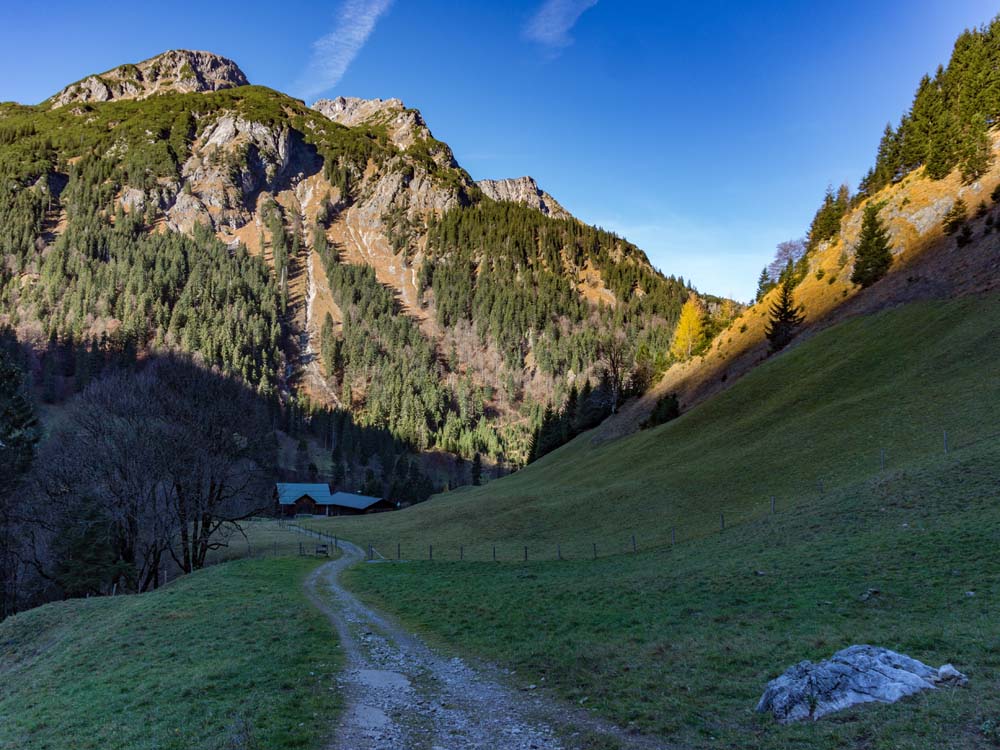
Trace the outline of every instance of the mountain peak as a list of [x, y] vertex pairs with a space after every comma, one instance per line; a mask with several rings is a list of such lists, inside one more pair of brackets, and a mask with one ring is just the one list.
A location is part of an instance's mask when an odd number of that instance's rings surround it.
[[48, 100], [54, 108], [73, 103], [100, 102], [131, 99], [143, 99], [156, 94], [170, 92], [188, 93], [213, 91], [245, 85], [249, 83], [243, 71], [230, 59], [206, 51], [170, 50], [136, 64], [128, 63], [97, 75], [92, 75], [66, 87]]
[[533, 177], [527, 176], [516, 178], [509, 178], [496, 180], [488, 179], [478, 181], [477, 185], [487, 197], [496, 201], [507, 201], [523, 204], [553, 218], [574, 218], [552, 196], [541, 189]]
[[406, 149], [418, 141], [432, 136], [419, 110], [407, 108], [399, 98], [382, 99], [378, 98], [370, 99], [339, 96], [333, 99], [322, 99], [315, 102], [311, 108], [329, 119], [347, 127], [368, 126], [378, 125], [386, 127], [390, 139], [397, 148]]

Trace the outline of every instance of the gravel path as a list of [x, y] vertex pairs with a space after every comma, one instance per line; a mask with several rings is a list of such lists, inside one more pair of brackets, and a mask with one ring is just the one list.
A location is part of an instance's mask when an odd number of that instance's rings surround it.
[[339, 581], [340, 572], [364, 558], [361, 549], [341, 540], [342, 557], [318, 567], [305, 583], [308, 596], [336, 628], [347, 662], [337, 681], [347, 705], [330, 747], [335, 750], [571, 750], [583, 732], [615, 736], [627, 748], [659, 748], [647, 738], [627, 735], [579, 710], [561, 705], [533, 690], [516, 690], [506, 685], [502, 675], [487, 667], [473, 667], [459, 658], [447, 658], [435, 653], [418, 638], [358, 600]]

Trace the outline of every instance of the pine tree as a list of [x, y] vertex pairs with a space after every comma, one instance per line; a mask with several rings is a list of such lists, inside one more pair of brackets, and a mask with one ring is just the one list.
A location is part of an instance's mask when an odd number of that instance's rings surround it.
[[789, 344], [794, 336], [796, 331], [805, 319], [803, 307], [794, 304], [793, 293], [793, 287], [791, 278], [786, 276], [779, 289], [778, 297], [772, 304], [770, 310], [770, 319], [765, 329], [766, 335], [770, 342], [770, 348], [772, 353], [779, 351]]
[[0, 474], [0, 494], [8, 489], [18, 475], [28, 469], [34, 456], [34, 449], [39, 437], [38, 424], [34, 408], [25, 386], [23, 374], [11, 358], [0, 349], [0, 466], [4, 467]]
[[768, 268], [764, 266], [758, 279], [757, 289], [755, 297], [755, 302], [760, 302], [769, 291], [774, 287], [774, 283], [771, 279], [768, 272]]
[[852, 282], [866, 288], [884, 276], [890, 267], [893, 259], [888, 233], [878, 214], [879, 206], [870, 202], [865, 208], [861, 232], [857, 248], [854, 268], [851, 278]]
[[480, 453], [476, 452], [473, 459], [471, 467], [471, 478], [473, 486], [479, 486], [482, 482], [482, 462]]
[[696, 294], [692, 293], [683, 306], [671, 346], [671, 353], [676, 359], [681, 360], [690, 358], [693, 352], [701, 345], [704, 336], [703, 323], [703, 311]]
[[961, 154], [961, 160], [960, 164], [964, 182], [971, 183], [989, 169], [992, 159], [992, 148], [989, 136], [986, 118], [981, 115], [977, 114], [968, 125], [960, 148]]

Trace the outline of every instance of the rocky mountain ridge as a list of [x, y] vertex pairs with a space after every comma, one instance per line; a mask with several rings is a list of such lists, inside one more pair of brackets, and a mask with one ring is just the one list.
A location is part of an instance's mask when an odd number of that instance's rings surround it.
[[46, 101], [53, 107], [60, 107], [75, 103], [86, 103], [141, 99], [160, 93], [173, 92], [185, 93], [214, 91], [248, 85], [248, 80], [242, 70], [231, 60], [209, 52], [185, 50], [172, 50], [135, 64], [125, 64], [100, 74], [89, 76], [64, 88]]
[[549, 194], [541, 189], [530, 175], [517, 178], [495, 179], [486, 179], [477, 181], [477, 185], [488, 198], [497, 201], [508, 201], [522, 204], [538, 211], [547, 216], [562, 219], [575, 218], [567, 211]]
[[[207, 53], [174, 51], [70, 85], [39, 107], [0, 106], [0, 151], [53, 144], [41, 161], [7, 160], [16, 170], [0, 188], [0, 217], [28, 197], [32, 206], [0, 238], [12, 275], [0, 270], [0, 324], [12, 323], [26, 342], [127, 335], [205, 354], [209, 361], [247, 376], [256, 387], [351, 411], [365, 424], [378, 424], [417, 446], [522, 463], [530, 451], [530, 432], [548, 402], [561, 402], [571, 385], [599, 382], [599, 341], [616, 315], [661, 344], [688, 289], [653, 270], [643, 252], [626, 241], [581, 223], [549, 222], [565, 213], [531, 178], [489, 182], [484, 192], [458, 164], [447, 144], [435, 138], [420, 113], [398, 99], [368, 100], [340, 97], [306, 105], [279, 92], [250, 85], [232, 62]], [[223, 242], [235, 263], [245, 248], [258, 273], [271, 274], [281, 304], [264, 317], [280, 321], [248, 331], [231, 305], [213, 312], [229, 326], [226, 332], [174, 308], [206, 291], [184, 291], [187, 262], [155, 261], [182, 274], [163, 284], [134, 274], [126, 258], [135, 241], [174, 234], [204, 246], [210, 236]], [[90, 279], [109, 261], [108, 252], [86, 255], [61, 239], [68, 231], [79, 237], [95, 231], [122, 252], [115, 274], [136, 277], [129, 293], [141, 312], [131, 315], [105, 301]], [[249, 309], [275, 292], [253, 287], [239, 309]], [[172, 253], [189, 245], [148, 243], [144, 252]], [[46, 256], [65, 258], [78, 273], [47, 261]], [[48, 294], [68, 298], [53, 308], [42, 302]], [[92, 307], [69, 302], [70, 297], [99, 301]], [[115, 235], [114, 226], [128, 227], [130, 239]], [[250, 339], [270, 346], [264, 357]]]

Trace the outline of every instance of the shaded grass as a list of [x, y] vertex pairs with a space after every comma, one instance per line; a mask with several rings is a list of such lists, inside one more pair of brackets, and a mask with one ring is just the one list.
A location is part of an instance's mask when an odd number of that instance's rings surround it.
[[213, 539], [226, 545], [209, 551], [206, 557], [207, 564], [211, 564], [250, 557], [298, 556], [300, 552], [309, 556], [315, 552], [316, 540], [292, 529], [276, 520], [263, 518], [256, 518], [248, 521], [241, 522], [239, 531], [228, 527], [217, 532]]
[[[667, 425], [595, 448], [585, 435], [512, 477], [394, 514], [313, 522], [317, 527], [393, 553], [398, 539], [406, 556], [424, 559], [428, 542], [435, 545], [435, 562], [360, 567], [348, 573], [351, 586], [442, 646], [511, 665], [524, 682], [540, 684], [634, 730], [657, 734], [682, 747], [863, 748], [989, 747], [1000, 715], [1000, 637], [996, 630], [1000, 587], [1000, 296], [908, 305], [833, 327], [759, 367], [723, 394]], [[820, 659], [856, 642], [895, 648], [936, 666], [950, 661], [971, 677], [969, 688], [928, 692], [893, 706], [865, 706], [810, 724], [782, 727], [753, 711], [767, 681], [801, 659]], [[555, 556], [558, 543], [569, 560], [525, 563], [454, 562], [461, 544], [467, 560], [488, 559], [495, 540], [502, 560], [518, 559], [528, 545], [533, 559]], [[610, 555], [591, 562], [591, 542]], [[641, 553], [624, 555], [635, 532]], [[769, 515], [770, 495], [776, 496], [777, 514]], [[950, 453], [944, 454], [943, 430], [948, 430]], [[669, 544], [676, 525], [679, 544]], [[720, 512], [728, 527], [720, 534]]]
[[[348, 572], [348, 584], [442, 646], [511, 665], [522, 683], [537, 683], [634, 730], [658, 734], [684, 747], [827, 748], [989, 747], [983, 723], [1000, 718], [1000, 636], [996, 628], [1000, 590], [1000, 452], [993, 444], [935, 459], [921, 468], [897, 471], [846, 488], [825, 504], [809, 504], [677, 547], [596, 560], [514, 564], [432, 562], [357, 567]], [[928, 692], [893, 706], [865, 706], [810, 724], [782, 727], [753, 711], [767, 681], [801, 659], [820, 659], [854, 643], [870, 643], [896, 649], [937, 666], [950, 661], [970, 676], [969, 688]]]
[[1000, 350], [1000, 295], [942, 302], [919, 303], [848, 322], [824, 332], [762, 365], [726, 392], [666, 425], [608, 444], [593, 446], [586, 434], [516, 474], [485, 487], [441, 495], [424, 504], [393, 514], [314, 520], [306, 524], [363, 543], [372, 542], [384, 554], [392, 556], [400, 543], [404, 557], [425, 558], [432, 543], [436, 559], [457, 558], [462, 544], [466, 559], [490, 560], [494, 543], [502, 559], [521, 559], [526, 544], [532, 558], [556, 558], [558, 544], [566, 557], [589, 558], [595, 542], [601, 555], [630, 550], [633, 533], [642, 549], [669, 543], [673, 526], [679, 539], [690, 540], [718, 532], [722, 512], [729, 526], [766, 515], [771, 494], [782, 509], [804, 501], [829, 503], [840, 489], [879, 472], [881, 448], [886, 450], [889, 470], [917, 466], [943, 453], [943, 431], [948, 430], [951, 447], [968, 445], [1000, 431]]
[[316, 565], [314, 561], [288, 558], [264, 561], [240, 561], [214, 567], [183, 578], [159, 591], [139, 596], [77, 600], [46, 605], [0, 622], [0, 748], [151, 749], [318, 748], [341, 704], [330, 677], [341, 665], [341, 655], [326, 619], [309, 604], [301, 587], [305, 575]]

